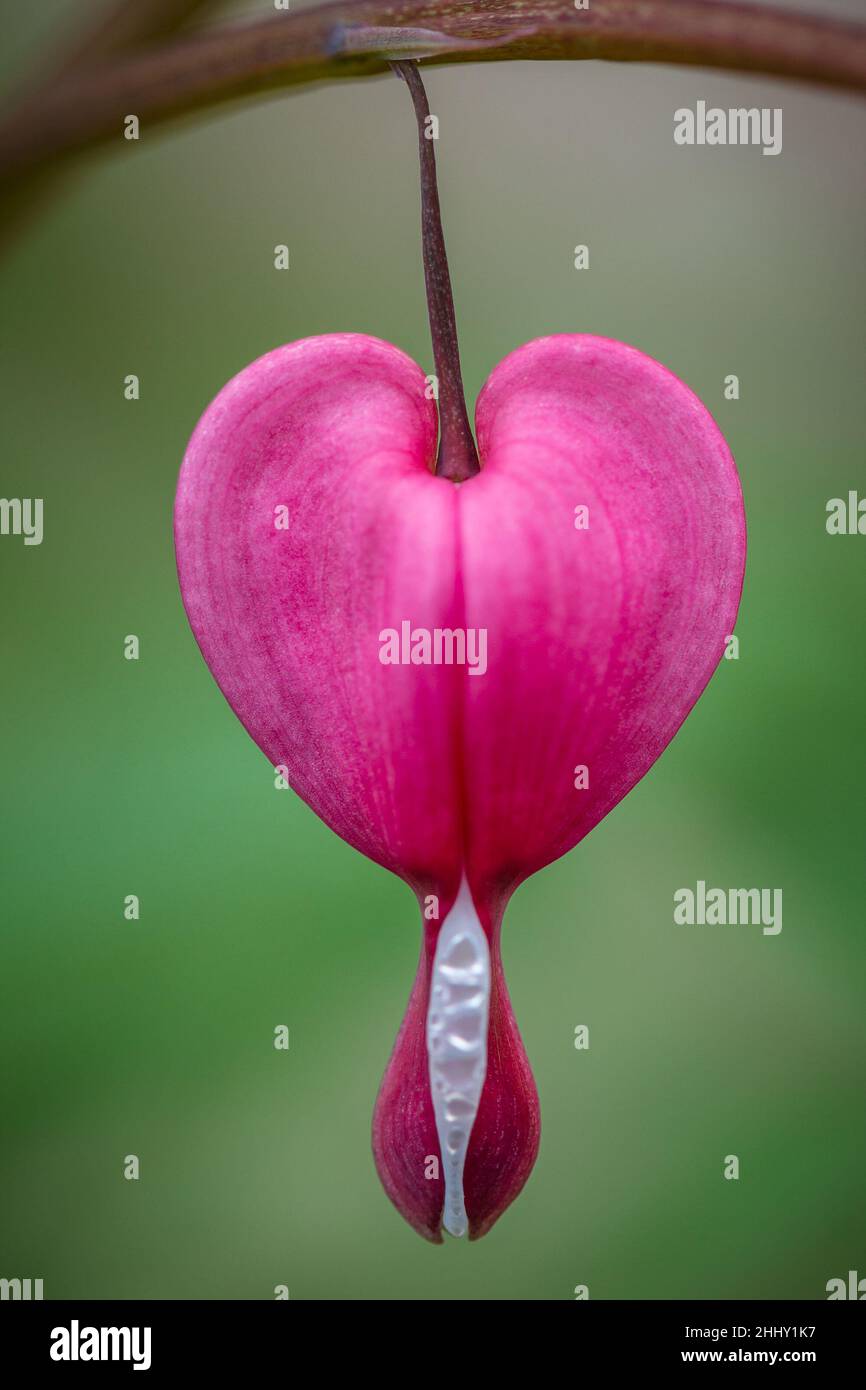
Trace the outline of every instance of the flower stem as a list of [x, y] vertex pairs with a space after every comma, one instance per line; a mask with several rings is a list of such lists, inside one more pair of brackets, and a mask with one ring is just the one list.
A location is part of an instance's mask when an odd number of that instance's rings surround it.
[[389, 66], [406, 82], [412, 98], [418, 126], [421, 190], [423, 260], [431, 336], [437, 377], [440, 430], [436, 474], [455, 482], [461, 482], [478, 473], [480, 466], [465, 404], [452, 290], [442, 227], [433, 139], [428, 138], [427, 122], [430, 112], [425, 89], [415, 61], [393, 61]]

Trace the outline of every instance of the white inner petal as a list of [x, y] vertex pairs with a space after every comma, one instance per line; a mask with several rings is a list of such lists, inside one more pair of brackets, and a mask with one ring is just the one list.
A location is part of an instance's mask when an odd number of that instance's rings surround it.
[[434, 960], [426, 1031], [431, 1091], [444, 1173], [445, 1191], [443, 1223], [448, 1233], [463, 1237], [467, 1229], [463, 1181], [466, 1154], [483, 1087], [487, 1063], [487, 1034], [490, 994], [490, 960], [488, 942], [474, 907], [465, 876], [453, 907], [440, 929]]

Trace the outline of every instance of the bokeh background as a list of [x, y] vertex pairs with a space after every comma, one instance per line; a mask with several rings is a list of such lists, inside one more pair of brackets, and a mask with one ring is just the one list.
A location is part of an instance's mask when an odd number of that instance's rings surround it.
[[[405, 88], [389, 77], [256, 100], [118, 148], [81, 168], [0, 261], [3, 496], [45, 497], [44, 544], [2, 538], [2, 888], [0, 1275], [44, 1278], [46, 1298], [270, 1298], [279, 1282], [297, 1299], [569, 1299], [580, 1282], [594, 1298], [823, 1298], [827, 1279], [865, 1268], [864, 737], [866, 537], [827, 537], [825, 502], [865, 486], [864, 103], [848, 96], [755, 78], [637, 65], [513, 63], [438, 69], [427, 74], [469, 398], [505, 353], [539, 334], [585, 330], [630, 341], [686, 379], [718, 418], [741, 468], [751, 540], [736, 662], [724, 662], [686, 725], [649, 776], [580, 847], [519, 890], [504, 923], [509, 986], [543, 1104], [542, 1153], [524, 1194], [480, 1244], [425, 1245], [389, 1206], [373, 1170], [368, 1133], [374, 1097], [414, 978], [420, 928], [410, 891], [337, 840], [274, 776], [219, 694], [194, 645], [178, 596], [171, 533], [172, 494], [187, 439], [207, 401], [249, 360], [294, 337], [358, 329], [397, 343], [431, 371], [420, 259], [415, 131]], [[783, 106], [784, 153], [675, 147], [672, 112], [701, 98], [718, 105]], [[784, 889], [784, 930], [673, 926], [672, 893], [696, 882]], [[89, 5], [0, 6], [5, 91]], [[591, 270], [573, 270], [575, 243], [590, 244]], [[291, 271], [273, 270], [273, 247], [291, 246]], [[141, 401], [123, 400], [123, 377], [141, 376]], [[123, 920], [127, 893], [141, 895], [141, 921]], [[277, 1023], [292, 1030], [288, 1054], [271, 1046]], [[123, 660], [125, 634], [140, 636], [141, 660]], [[739, 374], [741, 400], [723, 400], [726, 374]], [[590, 1051], [574, 1051], [574, 1027], [590, 1025]], [[140, 1182], [121, 1175], [128, 1153], [140, 1156]], [[721, 1176], [728, 1153], [740, 1156], [739, 1182]]]

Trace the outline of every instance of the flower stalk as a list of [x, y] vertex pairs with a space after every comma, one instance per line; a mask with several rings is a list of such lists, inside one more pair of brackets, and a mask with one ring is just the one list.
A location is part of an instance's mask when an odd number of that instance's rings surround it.
[[417, 65], [414, 61], [391, 62], [394, 72], [406, 82], [411, 95], [417, 119], [421, 184], [422, 244], [427, 302], [437, 379], [440, 429], [436, 473], [458, 484], [479, 472], [479, 460], [466, 409], [451, 283], [442, 227], [434, 148], [428, 125], [430, 114], [428, 99]]

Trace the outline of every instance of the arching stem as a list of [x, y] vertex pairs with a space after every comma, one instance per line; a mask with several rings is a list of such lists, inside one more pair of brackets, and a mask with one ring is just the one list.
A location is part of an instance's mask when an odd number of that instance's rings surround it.
[[423, 259], [429, 319], [438, 386], [440, 432], [436, 474], [455, 482], [462, 482], [479, 472], [480, 466], [465, 404], [451, 283], [442, 228], [433, 140], [427, 137], [427, 119], [430, 114], [427, 97], [417, 64], [413, 61], [394, 61], [390, 67], [407, 83], [412, 97], [418, 125], [421, 189]]

